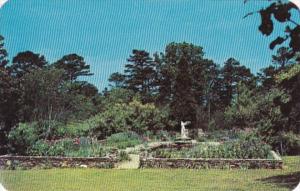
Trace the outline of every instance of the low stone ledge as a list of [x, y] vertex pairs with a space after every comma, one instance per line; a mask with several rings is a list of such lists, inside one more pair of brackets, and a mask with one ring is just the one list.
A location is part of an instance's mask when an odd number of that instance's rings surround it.
[[53, 168], [51, 167], [58, 168], [73, 168], [77, 167], [92, 168], [113, 168], [117, 162], [117, 159], [114, 157], [60, 157], [32, 156], [17, 156], [3, 155], [5, 156], [0, 156], [0, 169], [12, 169], [19, 168], [28, 169], [38, 167]]
[[168, 158], [148, 158], [142, 156], [140, 159], [140, 168], [177, 168], [200, 169], [214, 168], [223, 169], [240, 169], [244, 168], [249, 169], [282, 169], [283, 164], [282, 160], [257, 159], [204, 159], [200, 158], [194, 159], [176, 158], [172, 159]]

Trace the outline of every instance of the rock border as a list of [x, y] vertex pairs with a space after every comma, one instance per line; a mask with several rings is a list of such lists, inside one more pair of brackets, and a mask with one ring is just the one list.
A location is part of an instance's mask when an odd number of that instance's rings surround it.
[[42, 156], [19, 156], [3, 155], [5, 156], [0, 156], [0, 169], [10, 169], [12, 170], [17, 169], [21, 169], [44, 168], [74, 168], [78, 167], [85, 168], [114, 168], [115, 164], [119, 161], [114, 157], [58, 157], [50, 156], [52, 157]]
[[192, 159], [184, 158], [157, 158], [147, 157], [147, 153], [143, 153], [140, 157], [140, 168], [177, 168], [200, 169], [208, 169], [212, 168], [221, 169], [283, 169], [283, 161], [274, 151], [270, 151], [274, 159], [235, 159], [213, 158], [196, 158]]

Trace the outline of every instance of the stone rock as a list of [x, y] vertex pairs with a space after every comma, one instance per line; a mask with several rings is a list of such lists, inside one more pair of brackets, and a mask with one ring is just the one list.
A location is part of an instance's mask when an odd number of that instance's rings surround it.
[[81, 168], [87, 168], [89, 166], [85, 165], [80, 165]]

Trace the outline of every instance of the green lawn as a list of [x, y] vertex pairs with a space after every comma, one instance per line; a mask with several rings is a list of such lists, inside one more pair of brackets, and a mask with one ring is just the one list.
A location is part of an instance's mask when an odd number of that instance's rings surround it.
[[160, 190], [164, 191], [201, 190], [212, 190], [216, 191], [229, 190], [233, 191], [250, 190], [257, 191], [261, 190], [265, 191], [290, 190], [295, 187], [300, 179], [300, 157], [284, 157], [286, 167], [282, 170], [192, 170], [180, 169], [176, 170], [156, 169], [126, 170], [113, 170], [83, 169], [62, 169], [40, 170], [30, 170], [24, 171], [20, 170], [14, 171], [1, 171], [0, 180], [9, 191], [61, 191], [66, 190], [71, 191], [117, 191], [121, 190], [136, 191], [155, 191]]

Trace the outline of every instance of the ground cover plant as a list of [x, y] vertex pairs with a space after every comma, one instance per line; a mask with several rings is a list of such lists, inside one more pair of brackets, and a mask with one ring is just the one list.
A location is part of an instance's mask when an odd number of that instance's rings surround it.
[[40, 140], [35, 143], [28, 151], [28, 155], [39, 156], [53, 156], [76, 157], [103, 157], [109, 155], [112, 151], [112, 150], [104, 146], [95, 140], [89, 138], [83, 137], [75, 139], [64, 139], [53, 141], [44, 141]]
[[125, 133], [120, 133], [114, 134], [107, 138], [106, 141], [105, 145], [107, 146], [114, 147], [120, 149], [124, 149], [128, 147], [133, 147], [137, 145], [142, 144], [142, 141], [138, 134], [137, 134], [134, 132], [123, 132]]

